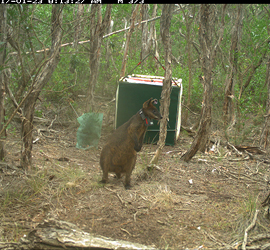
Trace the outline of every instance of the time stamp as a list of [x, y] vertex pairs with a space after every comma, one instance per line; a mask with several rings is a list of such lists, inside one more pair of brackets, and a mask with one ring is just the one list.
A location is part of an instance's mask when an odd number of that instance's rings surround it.
[[[109, 1], [107, 0], [103, 0], [105, 1], [99, 0], [0, 0], [0, 3], [3, 4], [81, 4], [85, 3], [94, 4], [99, 4], [106, 3]], [[144, 2], [144, 0], [115, 0], [115, 3], [122, 4], [143, 4]], [[108, 2], [112, 3], [111, 1]]]

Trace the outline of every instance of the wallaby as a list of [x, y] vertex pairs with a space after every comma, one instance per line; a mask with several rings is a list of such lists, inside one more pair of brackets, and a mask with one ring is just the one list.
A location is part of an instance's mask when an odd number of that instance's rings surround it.
[[143, 143], [144, 137], [148, 126], [154, 125], [152, 119], [159, 120], [163, 118], [160, 113], [154, 104], [157, 104], [157, 100], [151, 98], [145, 102], [144, 101], [143, 107], [125, 123], [116, 129], [113, 133], [109, 138], [107, 142], [104, 146], [101, 152], [100, 159], [100, 165], [103, 172], [103, 176], [101, 182], [106, 183], [108, 180], [108, 172], [114, 172], [119, 179], [122, 173], [126, 175], [125, 180], [125, 188], [128, 189], [130, 188], [130, 177], [133, 170], [135, 166], [137, 156], [137, 152], [141, 150]]

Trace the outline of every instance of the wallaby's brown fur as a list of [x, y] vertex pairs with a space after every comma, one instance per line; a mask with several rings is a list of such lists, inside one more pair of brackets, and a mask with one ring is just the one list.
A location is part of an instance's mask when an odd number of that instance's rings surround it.
[[135, 166], [137, 156], [137, 152], [141, 151], [146, 130], [147, 130], [147, 124], [151, 119], [160, 120], [162, 117], [160, 113], [154, 104], [157, 104], [157, 100], [152, 98], [143, 103], [143, 108], [133, 116], [125, 123], [116, 129], [113, 133], [109, 138], [107, 142], [104, 146], [101, 153], [100, 158], [100, 165], [103, 172], [102, 182], [105, 183], [108, 181], [108, 172], [114, 172], [119, 179], [122, 173], [126, 175], [125, 181], [125, 185], [126, 189], [130, 187], [130, 177], [133, 170]]

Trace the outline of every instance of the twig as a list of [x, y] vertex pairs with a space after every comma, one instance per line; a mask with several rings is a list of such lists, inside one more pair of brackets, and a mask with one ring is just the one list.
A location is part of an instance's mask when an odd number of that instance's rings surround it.
[[244, 236], [244, 239], [242, 245], [242, 249], [245, 250], [246, 250], [247, 239], [248, 235], [248, 231], [252, 229], [255, 225], [256, 224], [257, 216], [259, 211], [260, 210], [256, 209], [253, 220], [250, 225], [246, 228]]
[[235, 150], [238, 155], [242, 155], [242, 153], [235, 148], [236, 147], [231, 144], [232, 143], [227, 142], [227, 144]]
[[217, 244], [223, 246], [229, 246], [227, 244], [217, 239], [211, 234], [204, 230], [202, 232], [211, 240]]
[[270, 207], [270, 191], [267, 197], [266, 197], [262, 203], [261, 203], [263, 207], [269, 205]]
[[232, 177], [236, 179], [240, 182], [242, 182], [246, 183], [248, 181], [252, 183], [257, 183], [258, 181], [253, 179], [248, 176], [243, 175], [243, 174], [240, 176], [241, 175], [230, 171], [226, 172], [227, 173], [223, 172], [223, 176], [224, 175], [229, 178], [230, 177]]
[[184, 104], [182, 104], [184, 108], [185, 107], [187, 109], [193, 114], [197, 116], [201, 115], [200, 114], [193, 112], [189, 107]]
[[47, 129], [50, 129], [52, 126], [57, 117], [57, 115], [55, 115], [55, 117], [51, 122]]
[[252, 161], [254, 158], [254, 156], [246, 150], [244, 152], [249, 155], [249, 157]]
[[266, 239], [270, 239], [270, 233], [266, 233], [264, 234], [260, 234], [253, 237], [249, 240], [249, 243], [257, 241], [265, 240]]
[[125, 204], [121, 197], [117, 192], [116, 194], [122, 204], [125, 205]]
[[120, 228], [120, 229], [128, 234], [129, 234], [130, 237], [131, 235], [126, 229]]
[[[13, 104], [16, 109], [19, 105], [16, 100], [12, 92], [9, 87], [7, 82], [9, 81], [5, 80], [4, 81], [5, 87], [10, 98], [13, 103]], [[8, 74], [7, 71], [3, 71], [4, 76], [8, 79], [11, 77], [6, 74]], [[19, 107], [18, 111], [21, 115], [22, 113], [22, 109], [20, 108]]]
[[[112, 32], [103, 36], [103, 40], [104, 39], [115, 34], [125, 31], [130, 29], [130, 25], [129, 27]], [[140, 24], [149, 22], [154, 21], [161, 18], [161, 16], [158, 16], [156, 17], [136, 23], [134, 26], [138, 26]], [[45, 48], [40, 50], [35, 51], [35, 53], [41, 53], [47, 51], [49, 52], [50, 50], [49, 48]], [[66, 43], [61, 45], [60, 47], [72, 46], [75, 43], [71, 42], [70, 43]], [[80, 41], [79, 40], [78, 45], [80, 45], [91, 42], [89, 41], [91, 40], [88, 40], [84, 41]], [[9, 55], [16, 55], [19, 53], [17, 52], [11, 52], [13, 53], [9, 53]], [[27, 52], [24, 54], [28, 54], [33, 52]], [[176, 9], [174, 12], [178, 10], [180, 9]]]
[[247, 157], [238, 159], [229, 159], [227, 160], [233, 162], [246, 161], [250, 159], [250, 158], [248, 155]]
[[116, 195], [122, 204], [123, 205], [125, 205], [125, 203], [121, 197], [117, 192], [106, 187], [104, 187], [105, 189], [109, 191], [115, 193], [113, 194], [117, 194]]
[[70, 101], [69, 103], [70, 105], [77, 116], [78, 118], [79, 116], [74, 108], [71, 103]]

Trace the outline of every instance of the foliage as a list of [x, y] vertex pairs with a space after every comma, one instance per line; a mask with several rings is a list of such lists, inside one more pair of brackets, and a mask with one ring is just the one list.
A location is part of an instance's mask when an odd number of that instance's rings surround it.
[[[243, 6], [242, 32], [239, 38], [239, 45], [237, 53], [237, 70], [235, 90], [235, 97], [238, 110], [243, 114], [263, 112], [265, 108], [267, 97], [267, 90], [265, 84], [266, 60], [269, 55], [269, 24], [268, 19], [269, 5], [261, 4], [250, 4]], [[10, 88], [14, 95], [18, 94], [17, 98], [21, 99], [28, 89], [37, 72], [38, 68], [34, 70], [36, 65], [42, 64], [47, 57], [41, 50], [50, 46], [50, 33], [51, 5], [9, 5], [7, 11], [8, 24], [12, 32], [13, 45], [7, 47], [7, 61], [11, 71]], [[200, 5], [181, 5], [177, 4], [174, 11], [170, 30], [171, 34], [173, 59], [172, 63], [173, 77], [183, 78], [184, 92], [184, 100], [187, 99], [189, 78], [187, 40], [188, 30], [187, 23], [190, 24], [190, 34], [192, 69], [191, 109], [198, 113], [201, 108], [203, 89], [200, 79], [202, 75], [200, 61], [200, 51], [198, 39], [199, 21], [198, 16]], [[85, 95], [90, 74], [89, 69], [89, 43], [86, 42], [76, 48], [72, 45], [63, 47], [61, 51], [61, 60], [42, 94], [49, 102], [64, 100], [71, 97], [75, 100], [77, 95]], [[96, 86], [96, 95], [107, 96], [113, 99], [118, 84], [125, 43], [125, 34], [127, 30], [110, 36], [103, 40], [98, 80]], [[225, 19], [225, 27], [223, 39], [217, 55], [213, 83], [214, 88], [213, 95], [216, 112], [221, 115], [224, 95], [224, 83], [230, 68], [228, 57], [231, 43], [231, 36], [235, 18], [237, 14], [238, 5], [227, 5]], [[74, 5], [67, 5], [64, 9], [63, 31], [64, 29], [63, 44], [73, 42], [76, 33], [79, 28], [79, 41], [85, 41], [89, 40], [90, 6], [84, 6], [82, 17], [77, 17], [78, 7]], [[130, 72], [141, 60], [141, 25], [137, 25], [133, 33], [129, 51], [126, 74]], [[129, 26], [133, 5], [113, 5], [111, 16], [113, 23], [112, 32], [125, 28], [124, 23]], [[154, 57], [150, 56], [146, 60], [144, 67], [138, 66], [132, 73], [155, 75], [165, 75], [160, 64], [156, 69]], [[158, 18], [155, 22], [156, 36], [160, 63], [164, 65], [163, 48], [160, 37], [160, 26]], [[153, 11], [154, 5], [149, 5], [148, 14], [150, 19]], [[162, 5], [157, 5], [157, 16], [161, 15]], [[216, 5], [216, 12], [219, 14], [224, 5]], [[136, 17], [135, 23], [141, 23], [141, 14]], [[252, 73], [252, 69], [262, 60], [261, 64]], [[104, 18], [106, 6], [102, 6], [102, 13]], [[40, 53], [32, 53], [38, 49]], [[216, 31], [218, 33], [218, 27], [214, 27]], [[215, 15], [218, 20], [220, 15]]]

